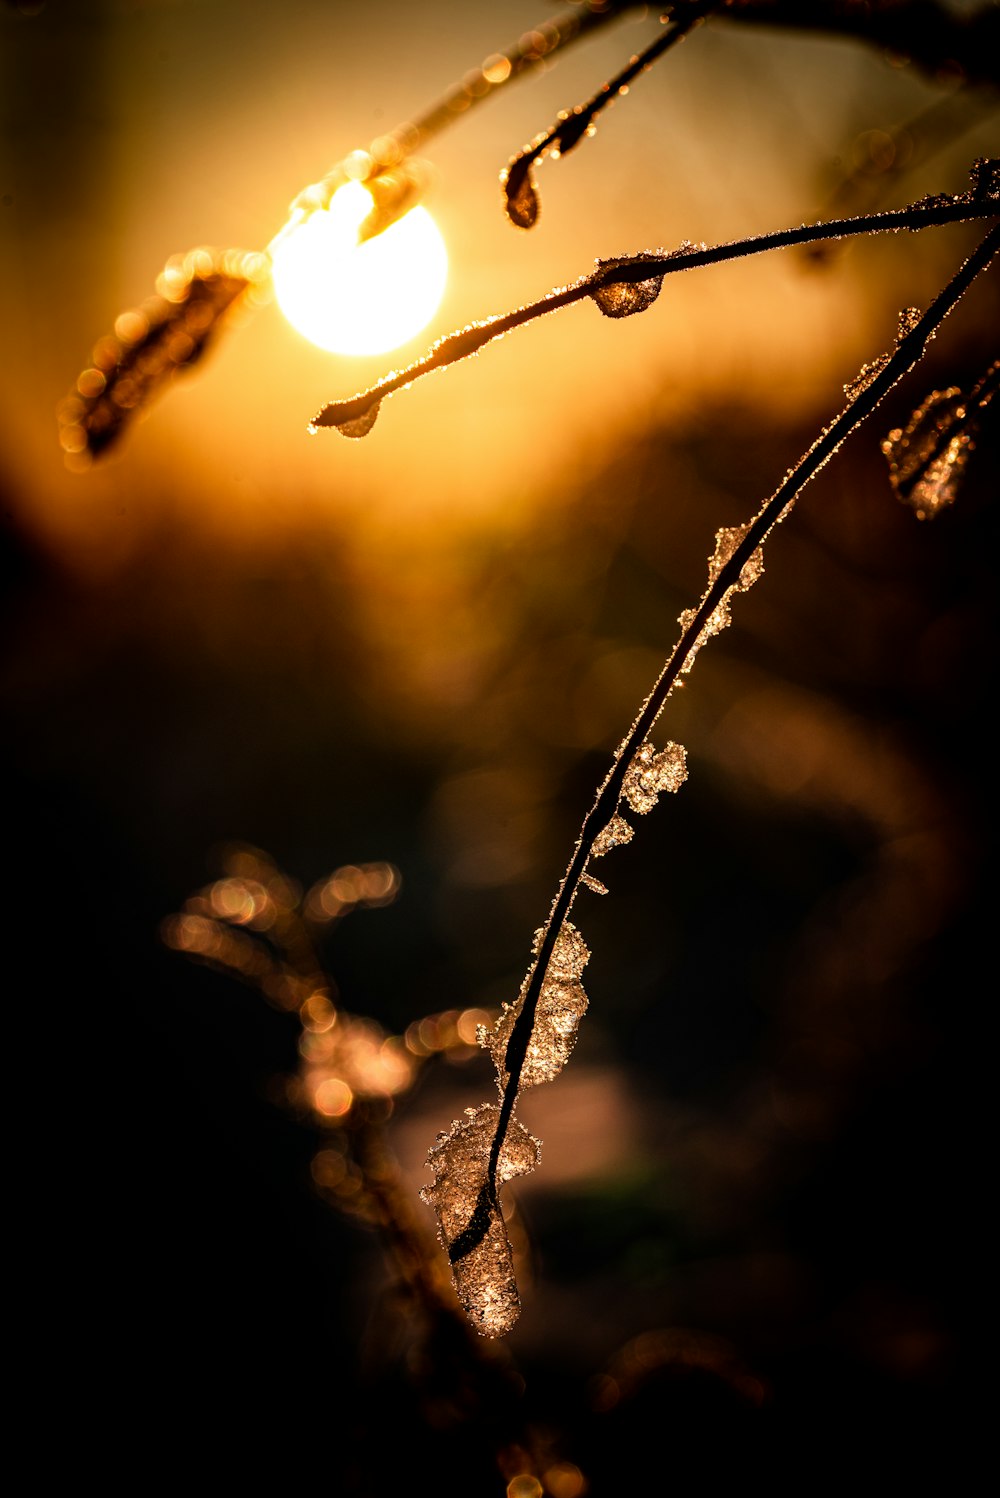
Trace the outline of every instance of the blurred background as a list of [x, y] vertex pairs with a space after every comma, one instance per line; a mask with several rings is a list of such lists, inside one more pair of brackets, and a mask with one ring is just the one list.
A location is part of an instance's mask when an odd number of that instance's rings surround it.
[[[296, 1090], [302, 1028], [296, 1014], [165, 944], [163, 923], [248, 843], [306, 890], [341, 866], [385, 862], [399, 872], [396, 896], [327, 925], [319, 954], [344, 1009], [403, 1037], [425, 1015], [495, 1009], [512, 999], [599, 779], [674, 641], [677, 615], [700, 597], [716, 528], [746, 522], [841, 404], [843, 384], [891, 344], [901, 307], [926, 304], [978, 240], [976, 225], [888, 237], [808, 256], [794, 251], [671, 278], [648, 315], [613, 324], [579, 304], [392, 398], [365, 442], [305, 430], [322, 403], [353, 394], [445, 333], [588, 273], [594, 258], [733, 237], [965, 188], [972, 159], [997, 152], [997, 98], [947, 62], [928, 72], [862, 43], [710, 21], [632, 87], [574, 154], [539, 169], [542, 217], [529, 235], [505, 222], [497, 177], [509, 156], [655, 36], [656, 17], [635, 10], [465, 116], [425, 151], [452, 270], [440, 312], [421, 337], [382, 359], [336, 358], [307, 344], [271, 305], [242, 322], [89, 473], [65, 470], [54, 412], [119, 312], [148, 296], [167, 256], [199, 244], [264, 248], [298, 190], [555, 12], [544, 3], [331, 6], [319, 0], [51, 0], [0, 9], [0, 230], [5, 764], [11, 844], [7, 968], [23, 1082], [17, 1130], [32, 1139], [21, 1237], [41, 1279], [28, 1358], [83, 1461], [113, 1464], [122, 1421], [151, 1463], [205, 1446], [214, 1463], [278, 1452], [290, 1472], [324, 1457], [335, 1492], [401, 1492], [423, 1472], [442, 1494], [506, 1491], [484, 1407], [441, 1394], [374, 1231], [325, 1192], [314, 1158], [330, 1137]], [[1000, 288], [994, 267], [956, 310], [918, 369], [814, 483], [768, 546], [765, 575], [671, 701], [658, 735], [687, 745], [690, 781], [599, 867], [611, 893], [581, 896], [574, 918], [590, 944], [589, 1011], [571, 1067], [520, 1110], [543, 1144], [542, 1167], [515, 1195], [522, 1253], [523, 1320], [494, 1362], [554, 1498], [619, 1491], [640, 1474], [810, 1473], [861, 1452], [899, 1472], [954, 1459], [954, 1422], [970, 1420], [986, 1269], [981, 1260], [986, 1078], [981, 1072], [992, 758], [984, 693], [996, 640], [996, 431], [984, 426], [958, 505], [923, 524], [893, 498], [878, 442], [935, 387], [970, 386], [997, 354]], [[416, 1082], [389, 1107], [388, 1136], [414, 1200], [436, 1132], [492, 1094], [492, 1072], [478, 1052], [424, 1045]]]

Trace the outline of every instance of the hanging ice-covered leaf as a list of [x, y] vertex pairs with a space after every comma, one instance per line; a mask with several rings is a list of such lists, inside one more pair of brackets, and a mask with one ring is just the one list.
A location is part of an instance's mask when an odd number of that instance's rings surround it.
[[[516, 1323], [520, 1308], [512, 1255], [498, 1196], [488, 1179], [489, 1156], [501, 1113], [497, 1105], [488, 1103], [468, 1111], [465, 1120], [455, 1120], [451, 1132], [443, 1135], [429, 1153], [427, 1162], [434, 1168], [434, 1183], [424, 1188], [420, 1198], [436, 1212], [440, 1242], [450, 1258], [457, 1294], [468, 1316], [483, 1336], [500, 1337]], [[537, 1167], [540, 1145], [521, 1124], [511, 1119], [499, 1152], [495, 1187]]]
[[502, 180], [505, 198], [505, 207], [508, 218], [515, 226], [527, 229], [533, 227], [539, 215], [540, 199], [532, 174], [533, 157], [526, 153], [515, 159], [504, 174]]
[[343, 436], [354, 439], [359, 439], [367, 435], [372, 429], [377, 419], [380, 408], [380, 401], [374, 401], [366, 410], [356, 417], [337, 424], [337, 429]]
[[613, 273], [616, 268], [628, 266], [646, 257], [621, 257], [597, 261], [597, 274], [601, 284], [595, 286], [590, 294], [598, 307], [605, 316], [616, 319], [627, 317], [647, 310], [657, 298], [662, 287], [663, 275], [656, 275], [640, 280], [615, 279]]
[[1000, 383], [1000, 361], [995, 361], [966, 395], [957, 387], [933, 391], [914, 412], [906, 426], [891, 430], [880, 446], [889, 463], [890, 483], [898, 498], [911, 507], [920, 519], [932, 519], [955, 501], [974, 447], [981, 413], [990, 404]]

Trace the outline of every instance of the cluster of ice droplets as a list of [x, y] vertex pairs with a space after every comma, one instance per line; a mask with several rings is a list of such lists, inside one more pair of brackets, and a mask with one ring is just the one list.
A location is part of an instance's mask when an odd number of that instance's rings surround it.
[[[677, 792], [687, 777], [686, 752], [682, 745], [669, 741], [660, 752], [647, 739], [633, 755], [623, 779], [621, 797], [635, 813], [644, 814], [656, 805], [660, 794]], [[629, 843], [634, 836], [634, 828], [617, 810], [594, 839], [590, 851], [590, 859], [603, 856], [614, 848]], [[595, 893], [607, 893], [606, 886], [586, 871], [582, 876], [582, 882]]]
[[[851, 402], [859, 397], [874, 381], [885, 368], [891, 356], [891, 352], [886, 352], [865, 363], [857, 375], [843, 386], [845, 394]], [[922, 317], [921, 309], [916, 307], [905, 307], [899, 313], [894, 348], [913, 332]]]
[[[729, 586], [703, 623], [696, 639], [692, 644], [681, 669], [685, 673], [690, 671], [697, 653], [707, 640], [730, 625], [730, 603], [734, 593], [748, 591], [764, 572], [762, 547], [758, 546], [743, 565], [736, 580]], [[708, 564], [708, 588], [699, 608], [686, 610], [680, 615], [678, 621], [685, 634], [693, 628], [700, 610], [723, 570], [730, 562], [749, 532], [749, 526], [719, 528], [716, 534], [715, 551]]]
[[[553, 1080], [564, 1067], [575, 1044], [580, 1020], [588, 1007], [588, 1000], [580, 978], [590, 953], [579, 931], [567, 920], [561, 928], [539, 992], [532, 1031], [519, 1077], [519, 1086], [524, 1088]], [[506, 1052], [528, 988], [530, 977], [525, 979], [518, 1001], [512, 1005], [505, 1004], [492, 1030], [482, 1025], [478, 1033], [479, 1042], [492, 1056], [501, 1088], [507, 1084]], [[540, 928], [535, 934], [532, 953], [537, 957], [544, 932]]]
[[687, 778], [686, 752], [683, 746], [671, 741], [658, 753], [648, 739], [634, 755], [623, 784], [623, 796], [633, 811], [640, 814], [648, 812], [656, 805], [660, 794], [665, 792], [676, 793]]

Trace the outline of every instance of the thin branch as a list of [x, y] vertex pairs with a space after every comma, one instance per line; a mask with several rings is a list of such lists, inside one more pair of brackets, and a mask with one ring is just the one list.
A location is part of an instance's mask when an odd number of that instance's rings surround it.
[[[510, 83], [543, 65], [557, 52], [615, 20], [638, 4], [639, 0], [590, 0], [545, 22], [522, 35], [511, 47], [491, 55], [443, 92], [436, 102], [416, 117], [375, 138], [367, 151], [357, 151], [334, 165], [320, 181], [304, 188], [291, 203], [288, 221], [270, 245], [271, 249], [314, 211], [328, 207], [336, 191], [353, 177], [369, 186], [388, 177], [391, 212], [378, 214], [361, 228], [361, 239], [373, 237], [409, 208], [421, 192], [422, 183], [415, 180], [404, 164], [430, 140]], [[402, 177], [392, 178], [402, 168]]]
[[480, 68], [474, 69], [446, 91], [437, 102], [411, 122], [400, 126], [388, 136], [374, 142], [373, 153], [377, 158], [381, 153], [376, 149], [384, 139], [394, 143], [383, 163], [390, 166], [397, 157], [396, 151], [413, 152], [506, 84], [539, 67], [557, 51], [617, 19], [628, 10], [638, 8], [642, 0], [613, 0], [612, 4], [598, 0], [586, 0], [585, 4], [565, 12], [527, 32], [512, 46], [485, 59]]
[[709, 585], [621, 746], [584, 822], [568, 868], [553, 902], [506, 1052], [505, 1067], [507, 1075], [486, 1177], [468, 1227], [451, 1243], [448, 1254], [453, 1264], [477, 1247], [488, 1229], [490, 1210], [497, 1202], [496, 1177], [499, 1157], [514, 1108], [543, 983], [561, 931], [573, 905], [596, 840], [618, 810], [626, 775], [636, 754], [652, 730], [679, 676], [692, 660], [713, 617], [739, 583], [742, 572], [775, 525], [786, 516], [804, 487], [924, 354], [925, 347], [967, 289], [1000, 250], [1000, 228], [994, 226], [923, 315], [904, 331], [882, 367], [869, 376], [751, 521], [743, 537]]
[[391, 372], [362, 393], [325, 405], [310, 423], [310, 430], [334, 426], [348, 436], [361, 436], [372, 428], [381, 400], [421, 377], [468, 357], [492, 341], [540, 317], [593, 296], [606, 287], [637, 284], [689, 269], [721, 263], [786, 247], [853, 236], [918, 229], [997, 216], [1000, 206], [996, 199], [968, 194], [957, 197], [933, 197], [897, 210], [791, 228], [710, 247], [685, 245], [672, 252], [646, 253], [601, 263], [595, 272], [511, 312], [478, 321], [441, 339], [423, 356], [405, 369]]
[[628, 65], [604, 85], [585, 103], [568, 112], [562, 112], [556, 122], [513, 158], [501, 175], [508, 217], [517, 227], [530, 228], [536, 222], [540, 207], [537, 192], [531, 174], [532, 167], [545, 155], [563, 156], [576, 147], [585, 136], [591, 133], [596, 116], [628, 89], [629, 84], [683, 38], [712, 11], [718, 9], [722, 0], [704, 0], [704, 3], [692, 3], [679, 13], [679, 7], [674, 6], [672, 15], [665, 14], [660, 18], [668, 28], [640, 53], [632, 56]]

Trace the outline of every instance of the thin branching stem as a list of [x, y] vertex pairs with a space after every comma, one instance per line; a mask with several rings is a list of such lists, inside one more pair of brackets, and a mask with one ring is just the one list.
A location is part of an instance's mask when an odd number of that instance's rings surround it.
[[488, 1231], [490, 1209], [497, 1201], [496, 1177], [501, 1149], [511, 1120], [544, 979], [562, 927], [571, 910], [596, 839], [617, 811], [626, 775], [634, 757], [651, 732], [677, 680], [695, 654], [713, 615], [740, 581], [742, 572], [777, 522], [785, 516], [801, 492], [847, 438], [921, 358], [927, 344], [959, 299], [1000, 250], [1000, 225], [992, 229], [918, 321], [900, 337], [884, 365], [847, 404], [796, 465], [750, 523], [741, 541], [714, 577], [621, 746], [589, 812], [546, 923], [505, 1056], [506, 1079], [484, 1184], [468, 1227], [452, 1243], [449, 1253], [453, 1263], [476, 1247]]
[[590, 297], [604, 286], [636, 283], [703, 266], [713, 265], [806, 243], [909, 229], [913, 230], [998, 216], [1000, 208], [996, 200], [965, 197], [923, 200], [900, 209], [800, 226], [712, 246], [683, 246], [674, 252], [646, 253], [609, 263], [570, 285], [554, 289], [540, 299], [508, 313], [485, 319], [444, 337], [417, 361], [401, 370], [391, 372], [366, 390], [349, 398], [326, 404], [310, 424], [311, 429], [349, 426], [367, 416], [386, 397], [427, 374], [468, 357], [496, 339], [541, 317]]
[[509, 71], [502, 66], [488, 67], [488, 63], [448, 89], [437, 102], [412, 121], [393, 131], [389, 139], [407, 152], [414, 151], [496, 91], [526, 73], [538, 68], [557, 51], [577, 41], [603, 26], [620, 18], [627, 10], [638, 7], [640, 0], [622, 0], [613, 6], [588, 4], [564, 12], [527, 33], [512, 46], [495, 55], [495, 62], [509, 64]]
[[586, 102], [558, 118], [554, 124], [514, 157], [503, 175], [508, 202], [517, 198], [520, 185], [528, 175], [533, 164], [546, 154], [557, 150], [562, 156], [577, 146], [591, 128], [595, 118], [629, 87], [632, 81], [680, 41], [712, 11], [718, 8], [722, 0], [704, 0], [704, 3], [693, 3], [681, 10], [675, 5], [671, 14], [661, 17], [667, 28], [641, 52], [632, 56], [626, 67], [604, 85]]
[[[544, 21], [504, 51], [494, 54], [449, 87], [425, 111], [373, 140], [368, 150], [363, 180], [370, 180], [400, 164], [503, 87], [546, 63], [554, 54], [617, 19], [638, 4], [640, 0], [622, 0], [609, 6], [588, 2]], [[316, 209], [327, 207], [335, 192], [345, 181], [344, 163], [339, 161], [322, 180], [303, 189], [291, 204], [288, 221], [271, 243], [270, 250]]]

